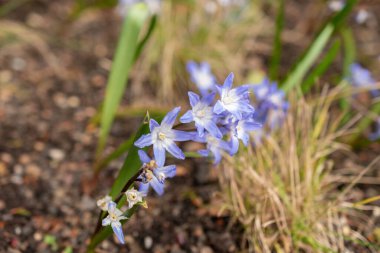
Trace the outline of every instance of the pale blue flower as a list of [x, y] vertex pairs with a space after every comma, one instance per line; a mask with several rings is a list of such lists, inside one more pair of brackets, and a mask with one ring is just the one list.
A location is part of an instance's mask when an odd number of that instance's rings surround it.
[[135, 146], [142, 148], [148, 146], [153, 145], [154, 154], [156, 161], [159, 166], [163, 166], [165, 162], [165, 150], [166, 150], [175, 157], [179, 159], [185, 159], [185, 156], [182, 151], [175, 143], [175, 141], [184, 141], [191, 140], [194, 136], [194, 132], [189, 132], [174, 130], [172, 128], [179, 112], [181, 107], [176, 107], [165, 116], [160, 125], [155, 120], [151, 119], [150, 122], [150, 129], [151, 133], [142, 136], [135, 142]]
[[285, 93], [277, 87], [277, 83], [273, 82], [272, 83], [268, 80], [270, 79], [265, 78], [262, 83], [250, 86], [253, 88], [253, 89], [255, 97], [258, 103], [260, 104], [259, 107], [278, 109], [287, 110], [289, 106], [288, 102], [285, 99]]
[[125, 244], [124, 236], [123, 234], [121, 220], [129, 219], [127, 217], [123, 216], [123, 212], [116, 207], [116, 203], [111, 201], [110, 203], [109, 201], [107, 212], [108, 210], [108, 216], [102, 220], [102, 226], [106, 226], [111, 225], [112, 228], [120, 243]]
[[199, 154], [206, 157], [209, 156], [210, 152], [211, 152], [214, 158], [214, 164], [216, 164], [220, 163], [222, 156], [222, 152], [224, 151], [229, 153], [231, 152], [231, 148], [229, 144], [225, 141], [221, 139], [216, 138], [209, 134], [206, 134], [203, 138], [196, 140], [199, 142], [205, 142], [206, 144], [207, 149], [203, 149], [198, 151]]
[[[376, 82], [372, 76], [371, 72], [367, 69], [363, 68], [360, 64], [356, 63], [352, 63], [350, 67], [350, 75], [349, 80], [355, 87], [362, 88], [370, 88], [376, 84]], [[372, 96], [376, 97], [380, 95], [380, 91], [376, 89], [372, 89], [371, 92]]]
[[246, 147], [248, 145], [249, 141], [250, 132], [257, 130], [261, 128], [262, 128], [262, 124], [261, 124], [257, 122], [252, 118], [247, 117], [249, 118], [242, 120], [240, 120], [231, 124], [231, 138], [230, 142], [231, 146], [230, 155], [236, 154], [239, 148], [239, 138], [243, 143]]
[[214, 112], [217, 114], [221, 114], [227, 111], [233, 115], [238, 120], [242, 119], [243, 114], [251, 114], [255, 111], [249, 100], [249, 87], [246, 85], [235, 88], [232, 88], [233, 80], [234, 76], [232, 72], [226, 79], [222, 86], [215, 85], [221, 97], [216, 103], [214, 107]]
[[187, 111], [179, 120], [183, 123], [188, 123], [194, 121], [199, 135], [201, 137], [203, 137], [206, 129], [213, 137], [222, 138], [222, 134], [217, 125], [216, 122], [217, 121], [216, 116], [213, 111], [213, 107], [209, 105], [211, 105], [215, 96], [215, 93], [211, 93], [205, 96], [201, 99], [198, 95], [192, 92], [188, 92], [190, 103], [192, 110]]
[[203, 62], [198, 65], [198, 64], [193, 61], [189, 61], [187, 64], [187, 71], [189, 72], [192, 82], [194, 82], [202, 94], [204, 95], [211, 91], [215, 90], [216, 79], [214, 75], [212, 74], [210, 66], [207, 62]]
[[157, 164], [155, 160], [150, 158], [143, 150], [139, 150], [138, 152], [140, 159], [143, 163], [144, 170], [140, 177], [141, 181], [139, 191], [147, 195], [150, 185], [158, 195], [162, 195], [164, 192], [164, 186], [166, 178], [171, 178], [175, 176], [176, 172], [176, 165], [161, 166]]

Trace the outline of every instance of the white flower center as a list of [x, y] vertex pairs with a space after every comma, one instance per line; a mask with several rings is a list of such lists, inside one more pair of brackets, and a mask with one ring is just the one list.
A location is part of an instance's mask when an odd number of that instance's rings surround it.
[[194, 117], [200, 119], [200, 120], [208, 118], [212, 118], [212, 107], [209, 106], [203, 103], [199, 103], [194, 106], [193, 111]]
[[110, 214], [110, 219], [114, 222], [118, 221], [118, 216], [114, 213], [110, 213], [109, 216]]
[[160, 132], [158, 134], [158, 138], [162, 141], [164, 141], [166, 137], [166, 135], [164, 133]]

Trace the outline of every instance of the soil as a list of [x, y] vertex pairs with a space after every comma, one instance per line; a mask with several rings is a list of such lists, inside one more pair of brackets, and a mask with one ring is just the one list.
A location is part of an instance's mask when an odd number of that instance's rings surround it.
[[[100, 175], [94, 187], [92, 178], [94, 159], [98, 130], [91, 122], [102, 100], [113, 53], [117, 39], [120, 20], [112, 10], [89, 12], [73, 23], [68, 17], [73, 1], [61, 1], [37, 0], [26, 4], [9, 13], [1, 25], [16, 33], [0, 41], [0, 46], [6, 45], [7, 50], [0, 50], [0, 248], [0, 252], [67, 252], [85, 252], [86, 246], [95, 226], [99, 212], [95, 205], [97, 199], [107, 193], [123, 161], [123, 157], [111, 163]], [[242, 228], [235, 224], [227, 214], [219, 212], [222, 206], [218, 193], [217, 170], [201, 159], [187, 161], [178, 165], [178, 175], [167, 183], [165, 196], [159, 198], [152, 193], [148, 200], [149, 209], [140, 208], [137, 213], [124, 227], [127, 242], [125, 246], [118, 244], [114, 238], [103, 242], [97, 252], [170, 252], [174, 253], [189, 252], [211, 253], [216, 252], [236, 252], [240, 248]], [[141, 122], [141, 118], [126, 118], [115, 121], [105, 153], [109, 153], [131, 134]], [[153, 104], [154, 91], [149, 91], [137, 100], [133, 94], [125, 97], [124, 105]], [[360, 198], [378, 194], [379, 187], [358, 187]], [[366, 165], [380, 150], [379, 145], [374, 144], [366, 158], [361, 157]]]

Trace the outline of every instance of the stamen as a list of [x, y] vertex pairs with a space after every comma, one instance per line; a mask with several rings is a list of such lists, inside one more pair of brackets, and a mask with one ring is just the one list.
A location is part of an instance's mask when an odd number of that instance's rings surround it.
[[166, 136], [165, 134], [160, 132], [159, 134], [158, 132], [158, 136], [161, 141], [165, 140]]

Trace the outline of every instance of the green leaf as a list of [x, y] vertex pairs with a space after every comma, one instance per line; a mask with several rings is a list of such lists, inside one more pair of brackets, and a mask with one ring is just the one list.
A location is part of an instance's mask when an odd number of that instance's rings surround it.
[[357, 0], [349, 0], [343, 9], [333, 17], [331, 21], [326, 24], [323, 28], [298, 62], [293, 68], [292, 72], [290, 73], [288, 77], [283, 84], [282, 88], [285, 92], [289, 92], [293, 87], [300, 84], [307, 73], [318, 58], [327, 44], [332, 35], [334, 31], [338, 29], [342, 23], [351, 11], [355, 4], [356, 4]]
[[271, 80], [277, 80], [278, 78], [278, 71], [280, 63], [281, 55], [281, 36], [284, 25], [284, 21], [285, 15], [284, 9], [285, 3], [284, 5], [285, 0], [280, 0], [277, 17], [276, 20], [276, 27], [274, 43], [273, 53], [270, 64], [269, 72], [269, 76]]
[[101, 118], [101, 126], [97, 154], [98, 155], [103, 151], [106, 141], [118, 107], [125, 90], [130, 70], [135, 60], [136, 53], [138, 48], [138, 38], [145, 21], [149, 15], [147, 7], [145, 4], [135, 4], [129, 11], [125, 18], [122, 29], [120, 39], [119, 39], [110, 74], [107, 85]]
[[344, 49], [343, 70], [343, 78], [347, 77], [350, 73], [350, 68], [351, 64], [355, 61], [356, 55], [356, 46], [352, 31], [349, 27], [342, 27], [340, 30], [341, 35], [343, 42]]
[[302, 92], [305, 93], [309, 91], [318, 78], [324, 74], [333, 62], [339, 52], [340, 46], [341, 44], [339, 40], [336, 40], [328, 51], [325, 56], [309, 75], [302, 84]]

